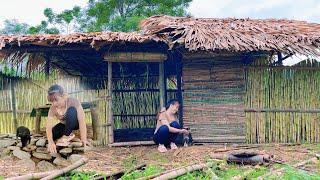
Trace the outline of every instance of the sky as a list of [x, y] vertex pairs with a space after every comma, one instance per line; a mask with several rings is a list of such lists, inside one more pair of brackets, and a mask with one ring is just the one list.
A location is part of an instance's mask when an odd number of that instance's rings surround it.
[[[253, 18], [257, 19], [274, 18], [280, 18], [302, 20], [310, 22], [320, 23], [320, 0], [193, 0], [188, 9], [190, 14], [195, 17], [202, 17], [223, 18], [227, 17], [244, 18]], [[4, 27], [2, 22], [6, 19], [16, 19], [20, 22], [24, 22], [30, 25], [38, 25], [41, 21], [46, 19], [43, 14], [44, 9], [49, 7], [53, 9], [54, 12], [58, 13], [66, 9], [70, 9], [76, 5], [83, 7], [87, 4], [87, 0], [0, 0], [0, 28]], [[296, 62], [300, 60], [296, 58]], [[293, 62], [295, 60], [289, 60]]]

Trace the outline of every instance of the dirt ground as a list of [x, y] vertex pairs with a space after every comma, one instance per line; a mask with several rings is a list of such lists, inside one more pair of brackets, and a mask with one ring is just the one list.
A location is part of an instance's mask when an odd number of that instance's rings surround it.
[[[242, 149], [233, 145], [225, 147], [224, 145], [195, 145], [188, 147], [182, 147], [177, 150], [170, 150], [165, 153], [158, 153], [155, 146], [122, 147], [98, 147], [86, 152], [84, 155], [89, 158], [89, 162], [78, 170], [87, 171], [92, 171], [101, 172], [107, 174], [124, 169], [133, 164], [141, 164], [143, 163], [161, 166], [166, 169], [172, 169], [180, 166], [203, 162], [204, 162], [216, 151], [222, 151], [226, 148], [231, 151], [223, 152], [218, 153], [227, 153], [232, 152], [235, 148]], [[291, 165], [314, 157], [315, 153], [320, 152], [320, 145], [316, 144], [294, 145], [295, 146], [289, 145], [270, 144], [266, 145], [249, 145], [246, 147], [254, 147], [251, 149], [246, 149], [246, 151], [254, 151], [262, 153], [266, 153], [274, 156], [273, 160], [281, 161]], [[8, 177], [32, 173], [33, 171], [16, 166], [18, 159], [14, 157], [7, 157], [0, 160], [0, 176]], [[320, 173], [319, 166], [310, 164], [305, 167], [306, 170], [315, 173]]]

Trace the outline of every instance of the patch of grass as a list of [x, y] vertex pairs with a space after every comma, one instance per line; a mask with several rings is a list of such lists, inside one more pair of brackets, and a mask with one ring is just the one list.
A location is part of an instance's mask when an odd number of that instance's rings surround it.
[[310, 180], [320, 180], [320, 175], [318, 174], [309, 174], [308, 172], [301, 170], [299, 170], [289, 166], [286, 166], [284, 171], [280, 177], [275, 175], [273, 175], [266, 177], [266, 179], [271, 180], [275, 179], [292, 180]]
[[137, 156], [133, 155], [130, 155], [129, 157], [124, 160], [123, 160], [122, 164], [125, 170], [128, 170], [134, 168], [136, 165], [137, 167], [138, 161], [138, 160]]
[[122, 180], [130, 180], [139, 178], [144, 177], [145, 177], [159, 173], [164, 171], [164, 169], [160, 168], [162, 167], [151, 165], [147, 165], [149, 166], [146, 166], [144, 170], [136, 170], [130, 173], [126, 174], [121, 177]]
[[95, 172], [82, 172], [76, 171], [72, 171], [64, 175], [57, 178], [55, 179], [58, 180], [90, 180], [95, 177], [97, 176], [101, 176], [102, 175]]
[[154, 160], [161, 163], [168, 163], [169, 161], [165, 155], [165, 153], [153, 152], [151, 153], [149, 153], [148, 156], [149, 159]]

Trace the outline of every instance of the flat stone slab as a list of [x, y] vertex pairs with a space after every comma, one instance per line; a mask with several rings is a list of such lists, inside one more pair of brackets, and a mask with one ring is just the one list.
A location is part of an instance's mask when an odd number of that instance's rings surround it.
[[44, 138], [40, 139], [36, 142], [36, 146], [39, 147], [45, 147], [46, 145], [46, 139], [42, 139]]
[[30, 153], [23, 151], [19, 149], [20, 150], [17, 149], [13, 151], [13, 155], [20, 159], [30, 159], [31, 156]]
[[30, 159], [21, 159], [23, 160], [19, 160], [16, 164], [19, 168], [21, 168], [29, 170], [35, 170], [36, 164], [35, 166], [35, 162]]
[[0, 142], [0, 148], [6, 148], [6, 147], [14, 145], [16, 142], [15, 140], [9, 139], [1, 139]]
[[72, 163], [70, 161], [66, 160], [67, 159], [60, 157], [59, 157], [55, 158], [56, 159], [52, 162], [56, 165], [61, 166], [68, 166]]
[[43, 160], [41, 161], [37, 164], [37, 167], [40, 171], [45, 172], [43, 171], [48, 171], [55, 170], [56, 168], [54, 165], [47, 161]]
[[33, 152], [33, 154], [32, 155], [37, 158], [43, 160], [51, 160], [52, 158], [53, 157], [49, 154], [45, 153]]

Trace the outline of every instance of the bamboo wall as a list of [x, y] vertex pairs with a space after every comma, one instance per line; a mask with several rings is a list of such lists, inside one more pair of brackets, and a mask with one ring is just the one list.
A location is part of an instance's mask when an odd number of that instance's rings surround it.
[[[98, 87], [93, 88], [89, 86], [91, 80], [82, 80], [76, 77], [57, 77], [44, 80], [15, 79], [4, 76], [0, 76], [0, 81], [0, 133], [14, 133], [13, 113], [12, 102], [12, 96], [10, 87], [10, 83], [14, 82], [14, 87], [17, 111], [17, 118], [18, 126], [22, 125], [27, 127], [31, 129], [35, 129], [35, 118], [30, 116], [31, 109], [38, 106], [44, 105], [48, 103], [47, 98], [47, 90], [49, 86], [55, 83], [62, 85], [70, 97], [76, 97], [79, 101], [84, 102], [92, 101], [93, 100], [106, 95], [106, 89], [98, 90], [97, 91]], [[105, 101], [99, 101], [98, 104], [99, 111], [98, 118], [105, 120], [105, 110], [107, 105]], [[91, 126], [91, 115], [89, 110], [85, 110], [86, 122]], [[47, 117], [42, 117], [41, 127], [44, 127]], [[101, 123], [105, 123], [104, 121]]]
[[248, 143], [261, 143], [270, 142], [293, 143], [320, 142], [320, 113], [312, 110], [320, 109], [320, 65], [316, 62], [311, 63], [304, 62], [292, 67], [266, 67], [266, 63], [263, 59], [258, 61], [252, 66], [246, 67], [246, 96], [245, 103], [247, 109], [260, 109], [260, 112], [246, 112], [246, 121], [247, 131], [246, 135]]
[[185, 125], [190, 127], [194, 140], [206, 142], [245, 142], [245, 125], [244, 102], [244, 92], [245, 88], [244, 75], [244, 71], [240, 62], [240, 61], [232, 57], [216, 57], [218, 58], [206, 59], [199, 59], [191, 61], [185, 60], [183, 62], [183, 93], [184, 109], [183, 120]]

